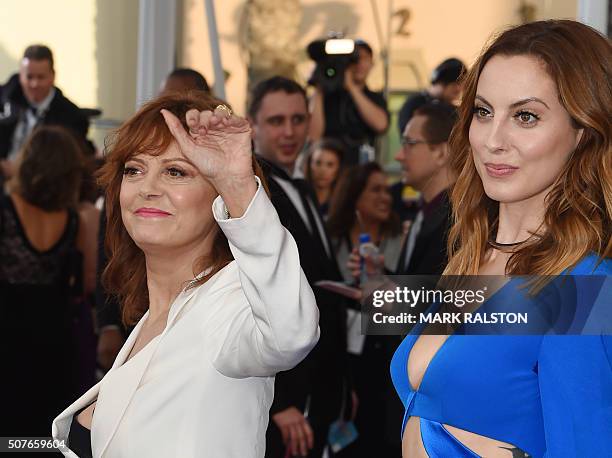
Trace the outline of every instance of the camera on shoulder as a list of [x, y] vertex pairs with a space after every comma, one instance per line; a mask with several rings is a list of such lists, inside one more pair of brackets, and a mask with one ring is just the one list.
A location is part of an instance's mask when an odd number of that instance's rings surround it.
[[325, 39], [316, 40], [310, 43], [307, 48], [307, 52], [310, 58], [316, 62], [316, 66], [308, 82], [309, 85], [316, 85], [325, 93], [332, 93], [342, 89], [344, 85], [344, 74], [348, 66], [357, 62], [359, 58], [359, 50], [354, 40], [343, 38], [343, 34], [330, 33], [329, 38]]

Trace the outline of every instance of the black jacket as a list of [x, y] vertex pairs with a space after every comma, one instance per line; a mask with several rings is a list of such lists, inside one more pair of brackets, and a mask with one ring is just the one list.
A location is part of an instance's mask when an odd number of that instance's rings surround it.
[[[28, 106], [19, 81], [19, 75], [14, 73], [4, 85], [0, 86], [0, 159], [7, 157], [12, 145], [13, 133], [22, 113]], [[47, 125], [59, 125], [69, 129], [79, 138], [85, 141], [89, 125], [88, 119], [75, 104], [63, 95], [60, 89], [55, 88], [55, 94], [47, 111], [39, 123]]]
[[405, 257], [406, 245], [408, 238], [406, 236], [402, 249], [396, 272], [397, 275], [440, 275], [445, 268], [448, 261], [447, 244], [449, 231], [451, 223], [451, 209], [446, 192], [442, 201], [423, 221], [423, 224], [417, 236], [414, 249], [407, 268], [403, 268]]
[[[275, 384], [275, 394], [270, 413], [274, 414], [293, 406], [303, 411], [307, 399], [310, 398], [310, 408], [309, 413], [311, 421], [330, 422], [336, 420], [340, 412], [342, 397], [349, 391], [348, 368], [346, 348], [346, 301], [340, 296], [315, 286], [314, 283], [320, 280], [343, 281], [334, 256], [330, 258], [322, 247], [311, 234], [291, 201], [280, 185], [274, 180], [273, 176], [289, 179], [285, 172], [269, 162], [259, 159], [271, 193], [271, 200], [279, 215], [281, 222], [289, 231], [297, 242], [301, 266], [315, 294], [320, 313], [320, 324], [321, 334], [319, 342], [307, 357], [294, 369], [277, 374]], [[308, 192], [302, 187], [302, 192]]]

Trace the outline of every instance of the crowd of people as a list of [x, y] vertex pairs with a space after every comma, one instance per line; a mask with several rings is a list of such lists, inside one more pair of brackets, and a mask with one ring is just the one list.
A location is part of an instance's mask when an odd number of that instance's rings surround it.
[[[94, 145], [87, 139], [88, 117], [54, 85], [54, 61], [50, 48], [36, 44], [25, 49], [18, 73], [0, 88], [0, 160], [3, 192], [0, 201], [0, 287], [3, 345], [11, 370], [0, 393], [7, 413], [0, 422], [1, 436], [48, 436], [63, 441], [59, 450], [67, 456], [123, 456], [410, 457], [603, 456], [610, 447], [612, 416], [604, 403], [612, 388], [611, 341], [609, 336], [566, 336], [564, 341], [540, 336], [442, 336], [416, 332], [405, 336], [363, 335], [361, 301], [320, 286], [322, 281], [342, 282], [364, 290], [363, 236], [377, 247], [380, 275], [612, 275], [612, 168], [611, 111], [612, 44], [591, 28], [573, 21], [540, 21], [503, 32], [469, 69], [455, 57], [444, 61], [433, 72], [429, 88], [408, 98], [399, 113], [400, 148], [394, 156], [402, 171], [397, 184], [368, 153], [391, 125], [385, 99], [365, 83], [373, 64], [373, 48], [357, 40], [358, 59], [346, 69], [343, 88], [330, 94], [315, 84], [311, 96], [298, 82], [276, 75], [254, 85], [245, 119], [235, 115], [227, 103], [214, 97], [204, 77], [193, 69], [175, 69], [163, 83], [158, 96], [143, 106], [110, 137], [103, 160], [94, 158]], [[406, 185], [421, 193], [416, 211], [406, 210], [401, 195]]]

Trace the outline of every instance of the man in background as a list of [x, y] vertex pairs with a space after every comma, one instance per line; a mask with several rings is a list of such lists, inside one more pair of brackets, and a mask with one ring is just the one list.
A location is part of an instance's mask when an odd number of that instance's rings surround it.
[[[346, 347], [346, 310], [343, 298], [314, 285], [319, 280], [341, 281], [341, 275], [312, 192], [304, 180], [294, 178], [296, 160], [306, 141], [309, 119], [305, 90], [294, 81], [281, 77], [273, 77], [258, 84], [253, 90], [248, 116], [253, 129], [253, 140], [258, 160], [266, 176], [272, 201], [284, 226], [290, 231], [298, 246], [301, 266], [315, 294], [320, 314], [319, 322], [321, 333], [319, 342], [307, 357], [294, 369], [276, 374], [275, 392], [266, 439], [266, 457], [277, 458], [294, 455], [321, 458], [331, 423], [339, 419], [343, 403], [350, 393]], [[345, 410], [350, 417], [351, 410], [349, 401]]]
[[448, 190], [455, 178], [450, 168], [448, 140], [457, 118], [456, 108], [444, 102], [434, 100], [419, 107], [405, 127], [401, 140], [402, 145], [395, 158], [401, 164], [403, 181], [420, 192], [422, 197], [421, 208], [411, 226], [402, 248], [395, 275], [440, 275], [444, 269], [447, 261], [447, 247], [448, 231], [451, 223]]
[[160, 90], [160, 95], [165, 93], [174, 91], [197, 90], [203, 91], [209, 94], [212, 94], [210, 88], [204, 76], [200, 73], [190, 68], [176, 68], [166, 78], [163, 83]]
[[[395, 158], [400, 164], [405, 182], [421, 192], [422, 200], [421, 209], [411, 227], [401, 249], [395, 275], [440, 275], [447, 264], [447, 243], [451, 220], [448, 190], [455, 178], [449, 166], [448, 140], [457, 116], [454, 106], [438, 101], [433, 101], [420, 106], [406, 126], [402, 136], [402, 145]], [[393, 387], [391, 379], [387, 376], [383, 381], [378, 377], [373, 377], [369, 385], [377, 387], [372, 394], [372, 400], [385, 411], [371, 428], [360, 431], [360, 438], [351, 456], [368, 458], [372, 456], [399, 457], [401, 453], [401, 441], [396, 428], [401, 424], [404, 411], [403, 406]], [[373, 336], [367, 357], [380, 361], [389, 361], [401, 342], [401, 336]], [[355, 279], [360, 277], [362, 266], [359, 256], [355, 250], [346, 264]], [[368, 284], [362, 284], [365, 299], [372, 290], [382, 288], [376, 280]], [[391, 290], [397, 286], [393, 280], [387, 288]]]
[[[461, 90], [460, 79], [466, 70], [465, 66], [459, 59], [453, 58], [449, 58], [439, 64], [433, 72], [431, 78], [431, 85], [425, 90], [414, 95], [406, 100], [399, 112], [398, 117], [398, 125], [400, 137], [402, 136], [406, 126], [412, 117], [416, 109], [428, 103], [436, 100], [444, 102], [450, 105], [454, 105], [461, 96]], [[393, 201], [393, 208], [400, 216], [402, 222], [415, 219], [416, 209], [413, 202], [406, 202], [403, 194], [409, 190], [401, 179], [390, 187], [390, 191]]]
[[54, 61], [52, 51], [46, 46], [37, 44], [27, 47], [20, 63], [19, 73], [11, 76], [5, 85], [0, 86], [0, 163], [4, 177], [8, 179], [12, 174], [13, 168], [12, 161], [22, 145], [33, 129], [39, 124], [58, 125], [68, 128], [79, 140], [85, 141], [89, 125], [88, 119], [76, 105], [63, 95], [61, 90], [54, 85], [55, 79]]
[[399, 111], [398, 120], [398, 126], [400, 135], [402, 135], [406, 125], [413, 115], [415, 110], [419, 107], [435, 99], [454, 105], [461, 96], [461, 90], [460, 79], [466, 71], [466, 68], [462, 61], [456, 58], [450, 58], [445, 60], [436, 67], [432, 73], [429, 87], [407, 99]]

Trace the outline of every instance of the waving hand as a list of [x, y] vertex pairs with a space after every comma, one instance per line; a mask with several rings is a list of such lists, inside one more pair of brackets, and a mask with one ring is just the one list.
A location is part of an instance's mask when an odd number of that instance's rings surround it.
[[162, 115], [185, 157], [195, 165], [203, 176], [211, 183], [223, 198], [230, 213], [234, 217], [241, 216], [256, 191], [256, 183], [253, 177], [251, 142], [251, 132], [249, 124], [245, 119], [232, 115], [228, 108], [222, 105], [213, 111], [207, 110], [201, 112], [194, 109], [186, 112], [186, 123], [189, 128], [189, 134], [185, 129], [177, 117], [167, 110], [162, 110]]

